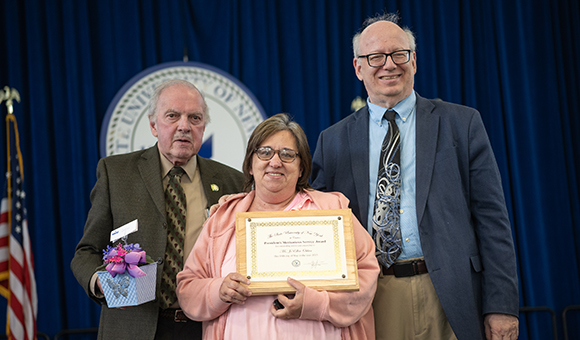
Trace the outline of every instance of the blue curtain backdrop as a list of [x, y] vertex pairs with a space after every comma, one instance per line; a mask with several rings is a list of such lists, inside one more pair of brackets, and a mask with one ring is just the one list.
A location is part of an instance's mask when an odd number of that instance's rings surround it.
[[[190, 60], [209, 64], [234, 75], [252, 91], [269, 115], [288, 111], [304, 128], [313, 151], [319, 132], [349, 114], [351, 102], [357, 95], [366, 98], [362, 84], [356, 79], [352, 65], [351, 37], [366, 17], [375, 13], [399, 11], [405, 24], [418, 34], [416, 89], [423, 97], [437, 98], [474, 107], [481, 112], [499, 163], [511, 218], [519, 268], [521, 306], [547, 306], [556, 312], [559, 336], [563, 339], [562, 312], [568, 305], [580, 305], [580, 212], [578, 175], [580, 171], [580, 91], [579, 87], [580, 11], [578, 0], [380, 0], [231, 0], [227, 1], [175, 0], [60, 0], [1, 0], [0, 5], [0, 88], [8, 85], [19, 90], [23, 101], [15, 106], [24, 158], [30, 228], [33, 245], [39, 300], [38, 330], [53, 336], [62, 329], [96, 327], [100, 308], [86, 296], [68, 268], [76, 245], [82, 234], [99, 154], [99, 139], [102, 120], [115, 93], [133, 76], [154, 64], [182, 60], [185, 46]], [[550, 339], [553, 332], [548, 312], [521, 313], [521, 339]], [[568, 313], [569, 334], [579, 337], [579, 311]], [[4, 147], [0, 148], [0, 169], [6, 169], [6, 152]], [[4, 145], [4, 107], [0, 134]], [[5, 302], [1, 302], [0, 319], [4, 320]]]

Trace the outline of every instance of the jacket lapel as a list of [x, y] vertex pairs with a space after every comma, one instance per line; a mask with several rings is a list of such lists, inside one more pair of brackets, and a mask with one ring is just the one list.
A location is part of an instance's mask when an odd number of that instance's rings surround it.
[[417, 220], [419, 226], [424, 213], [434, 167], [435, 156], [436, 152], [438, 138], [439, 124], [439, 116], [433, 113], [434, 105], [429, 101], [417, 95], [417, 109], [416, 132], [416, 198]]
[[161, 169], [157, 144], [156, 144], [144, 152], [141, 157], [137, 166], [139, 170], [142, 179], [147, 189], [160, 213], [164, 216], [166, 215], [165, 207], [165, 203], [163, 187], [161, 173], [160, 174]]
[[349, 153], [351, 161], [351, 167], [355, 185], [358, 202], [360, 208], [361, 222], [365, 227], [367, 224], [368, 199], [369, 191], [369, 168], [368, 164], [369, 160], [368, 123], [368, 105], [358, 110], [354, 115], [355, 122], [348, 126]]
[[215, 171], [213, 171], [211, 167], [212, 163], [203, 158], [196, 155], [197, 159], [197, 164], [199, 168], [201, 180], [204, 192], [206, 196], [208, 207], [217, 202], [222, 195], [224, 195], [223, 191], [221, 190], [222, 184], [219, 180], [219, 177], [217, 177]]

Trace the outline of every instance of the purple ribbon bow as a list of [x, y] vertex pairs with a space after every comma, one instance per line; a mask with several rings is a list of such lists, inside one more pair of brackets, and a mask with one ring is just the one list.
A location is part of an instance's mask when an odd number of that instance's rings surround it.
[[135, 278], [139, 277], [146, 276], [146, 273], [139, 268], [138, 265], [140, 263], [146, 263], [146, 251], [131, 251], [124, 256], [124, 262], [118, 263], [110, 263], [106, 266], [106, 270], [109, 272], [112, 277], [114, 277], [118, 274], [123, 274], [127, 270], [130, 275]]

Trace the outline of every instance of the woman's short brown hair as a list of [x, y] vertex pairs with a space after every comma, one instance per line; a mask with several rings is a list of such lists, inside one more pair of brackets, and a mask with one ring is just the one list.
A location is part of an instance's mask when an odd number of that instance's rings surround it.
[[244, 191], [248, 192], [254, 188], [254, 179], [250, 172], [252, 165], [252, 157], [256, 149], [265, 140], [274, 134], [281, 131], [290, 131], [296, 140], [298, 155], [301, 160], [301, 165], [302, 175], [298, 180], [296, 187], [296, 191], [301, 191], [310, 188], [309, 179], [312, 168], [312, 160], [307, 138], [302, 128], [285, 113], [279, 113], [265, 120], [256, 127], [249, 139], [243, 164], [243, 171], [245, 178]]

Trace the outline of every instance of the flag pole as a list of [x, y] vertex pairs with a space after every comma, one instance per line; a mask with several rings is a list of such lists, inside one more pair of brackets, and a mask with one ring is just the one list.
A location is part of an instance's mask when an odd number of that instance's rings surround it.
[[[10, 126], [10, 121], [15, 121], [13, 113], [13, 100], [20, 102], [20, 95], [16, 89], [6, 86], [2, 89], [0, 89], [0, 107], [3, 101], [6, 101], [5, 105], [7, 106], [8, 113], [5, 118], [6, 122], [6, 148], [7, 170], [11, 169]], [[9, 281], [9, 270], [8, 268], [0, 273], [0, 281], [7, 282], [6, 287], [0, 284], [0, 295], [1, 295], [8, 299], [10, 298]], [[8, 194], [6, 198], [9, 207], [11, 204], [11, 182], [7, 177]], [[11, 226], [11, 211], [8, 211], [7, 216], [7, 226]], [[9, 228], [7, 231], [8, 235], [10, 234]], [[9, 236], [8, 238], [8, 244], [9, 242]], [[8, 321], [7, 326], [8, 328]]]
[[8, 113], [9, 115], [13, 114], [13, 102], [14, 98], [17, 102], [20, 102], [20, 97], [19, 92], [15, 89], [8, 86], [5, 86], [3, 90], [0, 90], [0, 103], [1, 105], [2, 101], [6, 100], [6, 105], [8, 109]]
[[11, 119], [15, 126], [15, 140], [17, 144], [17, 148], [16, 149], [18, 153], [19, 167], [22, 178], [24, 177], [22, 159], [22, 155], [20, 154], [19, 139], [15, 116], [13, 114], [13, 99], [20, 103], [20, 95], [18, 91], [14, 88], [10, 88], [9, 86], [5, 86], [0, 92], [0, 105], [5, 99], [8, 113], [6, 117], [6, 127], [7, 149], [7, 168], [11, 170], [10, 163], [11, 159], [10, 154], [9, 126]]
[[[20, 103], [20, 97], [19, 93], [16, 89], [5, 86], [3, 90], [0, 90], [0, 105], [4, 100], [7, 108], [6, 123], [6, 145], [7, 169], [11, 169], [10, 126], [10, 120], [16, 125], [16, 120], [13, 111], [13, 99]], [[0, 293], [2, 295], [8, 299], [8, 306], [10, 306], [10, 301], [11, 297], [9, 284], [9, 275], [10, 270], [1, 274], [3, 276], [8, 276], [0, 279], [8, 281], [8, 287], [1, 286]], [[7, 196], [8, 206], [11, 206], [12, 197], [11, 193], [12, 193], [11, 187], [12, 181], [7, 177], [8, 194]], [[6, 328], [6, 332], [9, 337], [11, 337], [10, 326], [10, 316], [7, 312]], [[8, 210], [8, 220], [7, 222], [8, 226], [12, 226], [12, 211]], [[22, 164], [19, 164], [21, 171], [22, 169]], [[18, 141], [18, 137], [17, 134], [15, 140]], [[20, 163], [22, 162], [21, 157], [19, 157]], [[8, 238], [8, 242], [10, 245], [10, 238]], [[9, 235], [11, 232], [9, 229], [8, 231]], [[19, 130], [15, 129], [16, 133]], [[12, 177], [12, 174], [8, 175]]]

